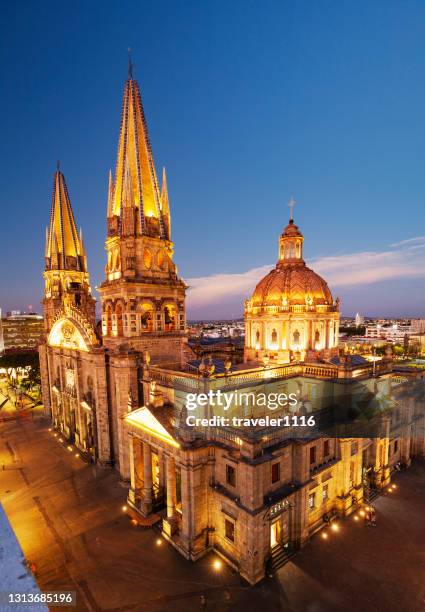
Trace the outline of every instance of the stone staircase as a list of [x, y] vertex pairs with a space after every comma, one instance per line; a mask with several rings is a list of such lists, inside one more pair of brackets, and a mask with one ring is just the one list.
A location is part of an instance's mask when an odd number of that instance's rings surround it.
[[269, 560], [269, 567], [272, 573], [276, 572], [279, 569], [285, 565], [296, 553], [296, 551], [289, 547], [285, 547], [281, 545], [277, 545], [272, 549], [271, 556]]

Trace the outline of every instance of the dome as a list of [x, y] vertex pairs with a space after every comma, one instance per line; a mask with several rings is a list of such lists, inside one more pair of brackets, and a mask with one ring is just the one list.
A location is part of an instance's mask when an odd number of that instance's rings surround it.
[[303, 260], [293, 264], [288, 263], [283, 265], [279, 264], [257, 284], [252, 297], [252, 306], [257, 307], [264, 306], [301, 305], [305, 305], [309, 303], [312, 305], [325, 305], [332, 306], [333, 300], [330, 290], [325, 280], [304, 264]]
[[297, 225], [295, 225], [292, 219], [291, 219], [288, 224], [284, 229], [283, 234], [282, 232], [282, 237], [295, 237], [297, 236], [302, 237], [302, 234]]

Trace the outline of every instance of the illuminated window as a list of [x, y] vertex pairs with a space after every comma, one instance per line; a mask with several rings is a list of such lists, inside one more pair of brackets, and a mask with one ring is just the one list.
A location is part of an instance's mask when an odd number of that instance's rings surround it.
[[233, 521], [226, 519], [225, 520], [225, 537], [232, 542], [234, 542], [235, 538], [235, 525]]
[[234, 487], [236, 486], [236, 471], [234, 467], [228, 464], [226, 464], [226, 483]]
[[322, 495], [322, 501], [325, 502], [327, 501], [329, 496], [328, 495], [328, 486], [326, 483], [324, 486], [323, 484]]
[[279, 481], [280, 479], [280, 463], [273, 463], [272, 466], [271, 470], [272, 474], [271, 477], [272, 483], [275, 483]]
[[315, 508], [315, 493], [311, 493], [309, 496], [308, 501], [309, 509], [311, 510]]
[[174, 305], [172, 304], [167, 304], [164, 308], [164, 315], [165, 331], [172, 331], [176, 329], [176, 309]]

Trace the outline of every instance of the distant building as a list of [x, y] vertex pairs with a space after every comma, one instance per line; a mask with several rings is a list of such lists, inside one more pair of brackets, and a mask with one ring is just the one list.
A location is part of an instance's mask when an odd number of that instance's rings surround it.
[[366, 327], [365, 336], [367, 338], [382, 339], [388, 342], [402, 344], [405, 340], [406, 336], [410, 336], [411, 332], [411, 325], [395, 323], [391, 325], [383, 325], [378, 323], [374, 325], [369, 325]]
[[36, 350], [44, 332], [43, 317], [35, 313], [12, 314], [4, 318], [0, 318], [0, 353], [27, 350]]
[[355, 317], [355, 325], [356, 327], [360, 327], [364, 322], [364, 317], [358, 313], [357, 313]]
[[411, 326], [411, 334], [424, 334], [425, 332], [425, 319], [413, 319], [412, 318], [410, 328]]

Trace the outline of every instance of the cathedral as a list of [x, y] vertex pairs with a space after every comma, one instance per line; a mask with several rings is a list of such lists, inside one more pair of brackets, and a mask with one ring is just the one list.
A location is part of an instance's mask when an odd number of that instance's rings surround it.
[[[260, 281], [245, 306], [245, 363], [234, 365], [230, 360], [196, 359], [188, 344], [185, 309], [186, 284], [179, 276], [173, 258], [170, 206], [165, 171], [159, 184], [140, 93], [131, 69], [124, 90], [115, 174], [109, 174], [105, 276], [100, 288], [101, 321], [97, 323], [82, 232], [78, 232], [64, 175], [58, 167], [54, 176], [50, 223], [46, 232], [44, 301], [45, 339], [39, 348], [45, 411], [55, 429], [87, 459], [109, 469], [115, 468], [128, 489], [127, 511], [141, 523], [157, 524], [164, 538], [189, 561], [195, 561], [212, 549], [253, 585], [270, 569], [277, 569], [316, 532], [334, 519], [349, 516], [389, 483], [396, 464], [409, 464], [413, 456], [425, 456], [423, 421], [417, 402], [408, 396], [409, 374], [395, 374], [390, 354], [376, 364], [338, 351], [339, 299], [334, 300], [326, 282], [306, 266], [303, 257], [303, 236], [292, 215], [280, 238], [277, 266]], [[227, 416], [264, 416], [268, 410], [255, 402], [259, 393], [294, 395], [299, 401], [281, 411], [291, 422], [291, 427], [210, 424], [217, 405], [212, 400], [220, 393], [236, 399], [241, 391], [252, 399], [241, 406], [233, 398]], [[339, 407], [337, 418], [367, 409], [374, 414], [374, 433], [345, 426], [347, 421], [335, 423], [335, 406]], [[301, 434], [295, 420], [317, 414], [334, 414], [324, 425]], [[188, 424], [191, 411], [187, 399], [201, 394], [211, 398], [195, 414], [209, 424], [195, 427]]]

